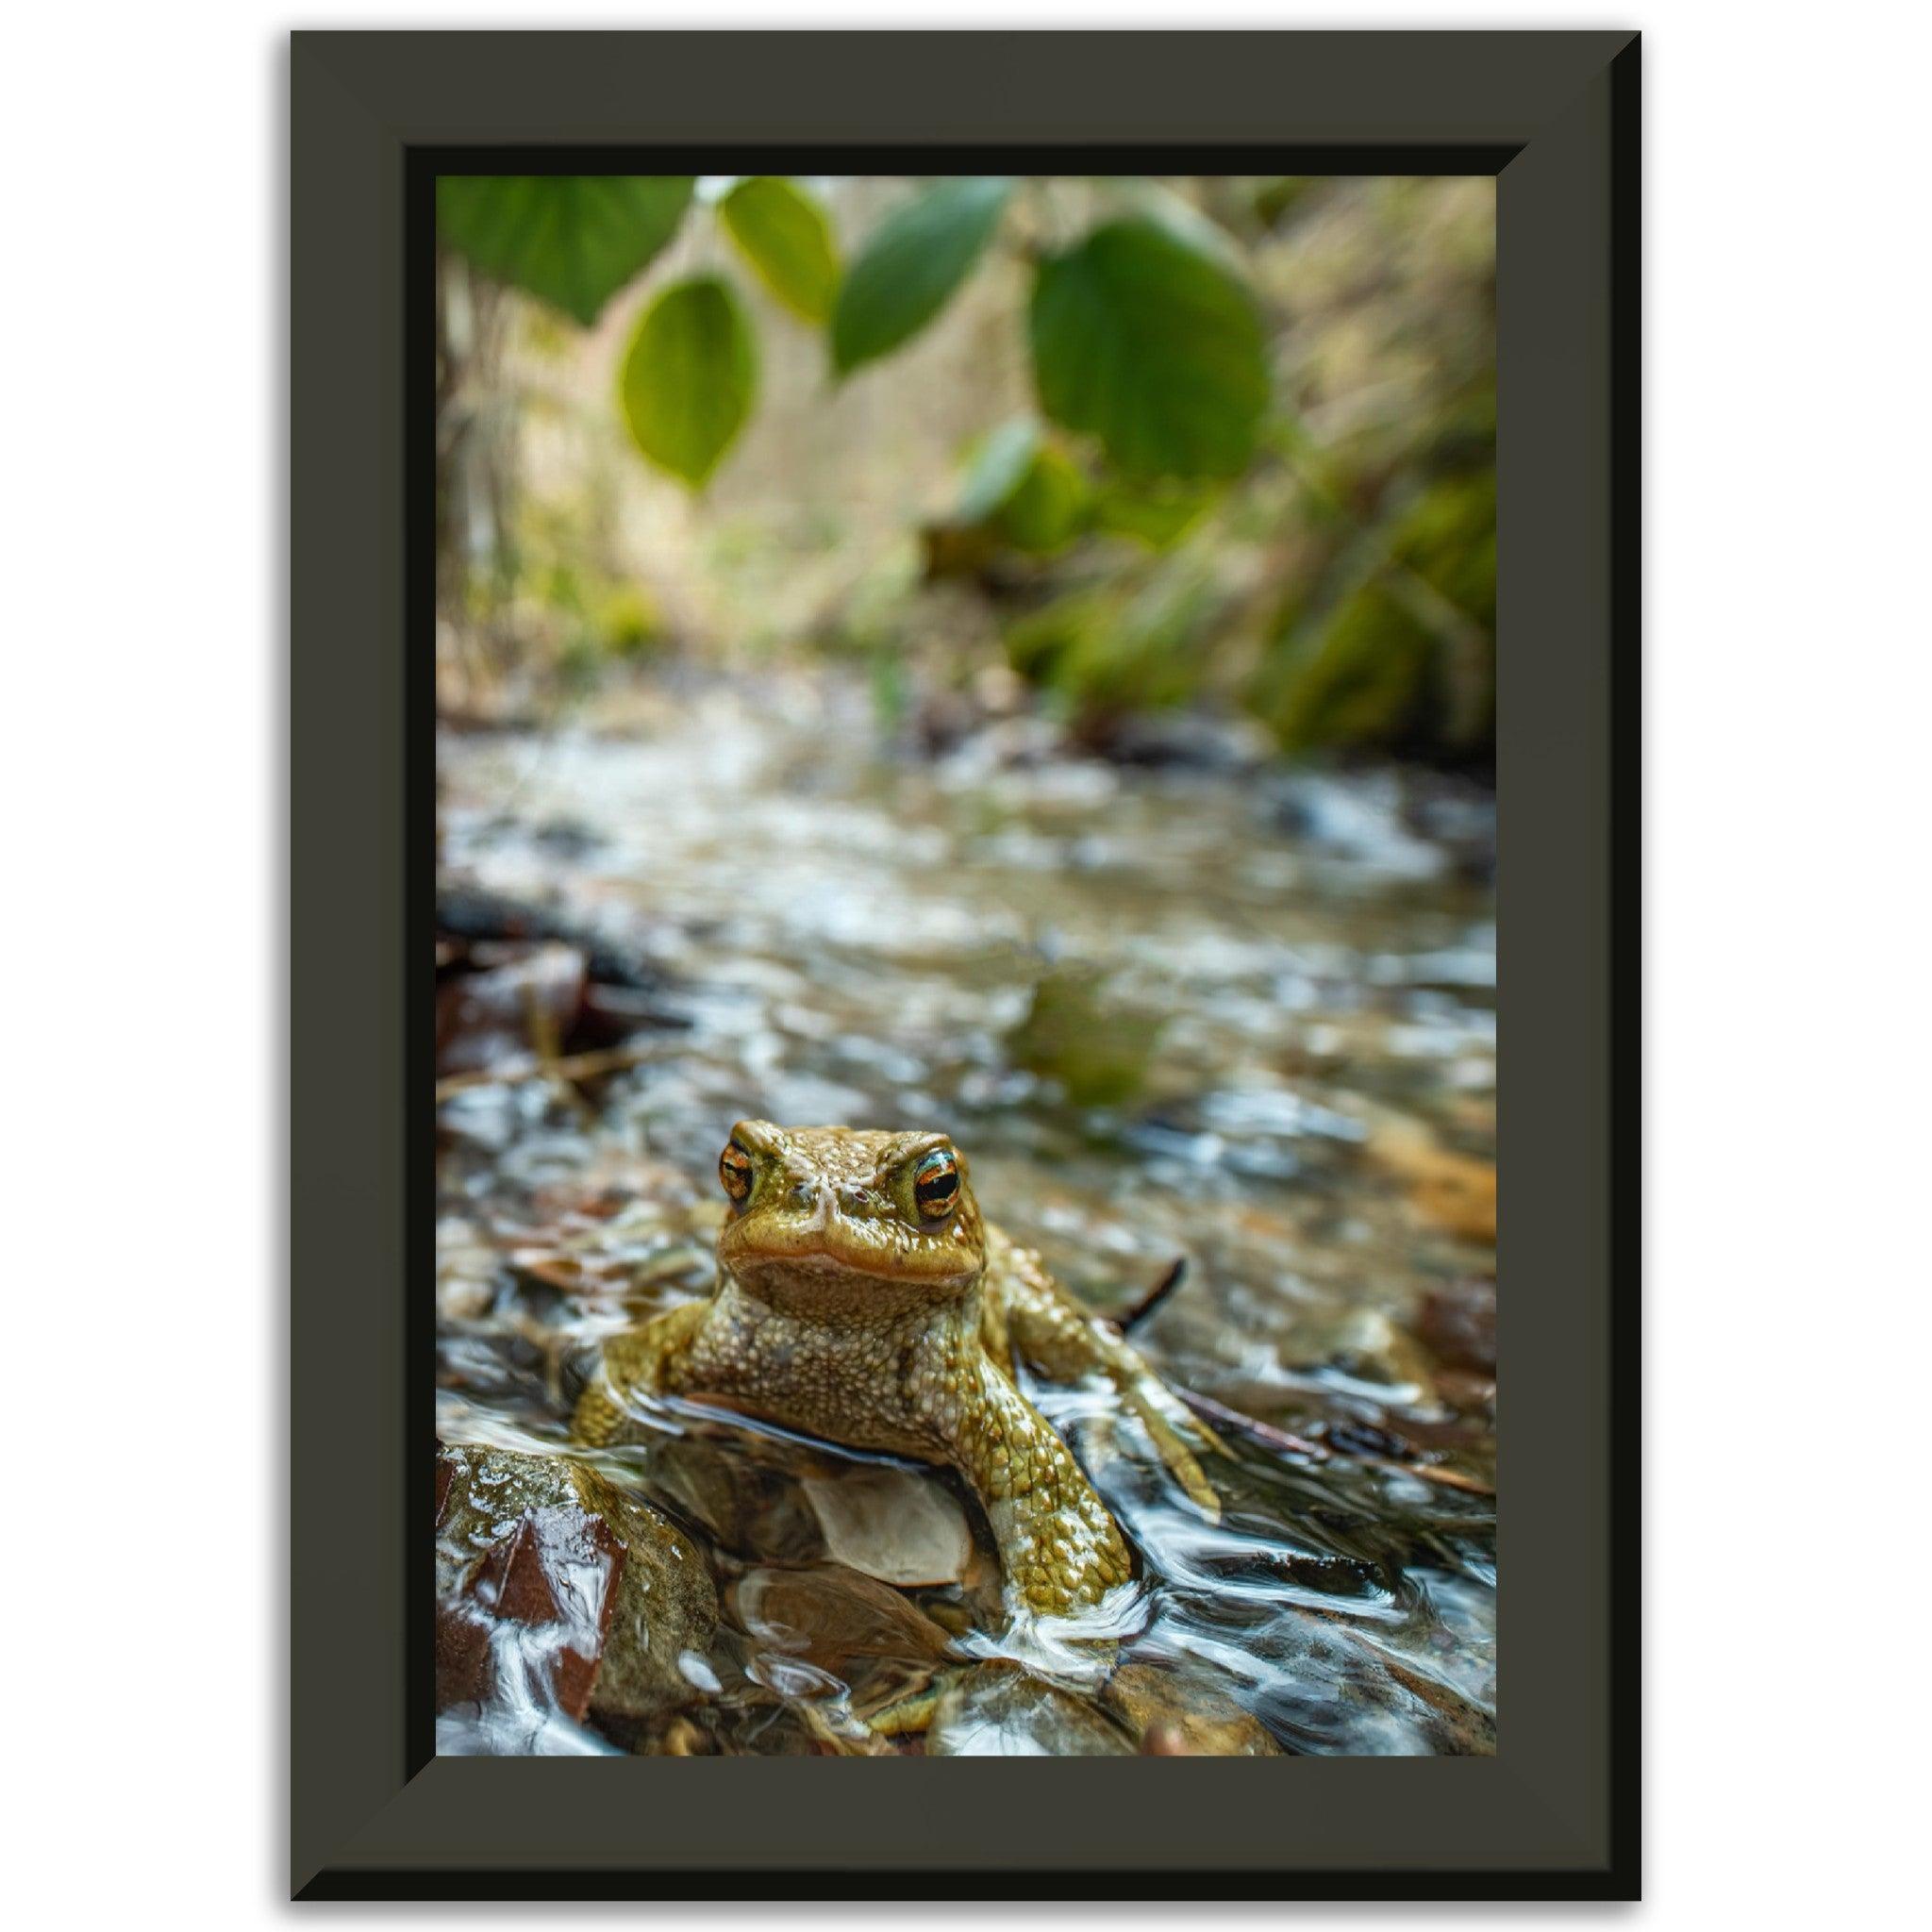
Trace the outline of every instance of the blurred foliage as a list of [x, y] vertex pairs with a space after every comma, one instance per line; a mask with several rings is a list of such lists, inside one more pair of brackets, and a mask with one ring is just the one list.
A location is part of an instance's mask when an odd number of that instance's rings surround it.
[[[1232, 477], [1248, 464], [1271, 387], [1262, 318], [1229, 242], [1166, 203], [1158, 211], [1108, 219], [1037, 263], [1028, 323], [1038, 395], [1046, 416], [1073, 430], [1091, 432], [1112, 464], [1130, 476]], [[898, 349], [930, 324], [974, 269], [997, 231], [1014, 185], [999, 177], [950, 177], [909, 198], [880, 225], [841, 275], [826, 212], [800, 183], [757, 176], [738, 184], [718, 202], [717, 215], [765, 284], [808, 322], [826, 318], [832, 368], [841, 377]], [[450, 177], [439, 190], [442, 240], [491, 275], [591, 323], [611, 295], [664, 247], [691, 198], [691, 181], [553, 177]], [[749, 409], [757, 355], [728, 283], [705, 275], [665, 291], [641, 318], [624, 362], [625, 415], [642, 454], [682, 480], [701, 485], [741, 428]]]
[[706, 482], [741, 428], [755, 398], [758, 373], [755, 341], [740, 301], [727, 282], [713, 275], [683, 280], [663, 291], [645, 312], [624, 361], [620, 395], [625, 421], [640, 451], [671, 474], [695, 486]]
[[1006, 204], [1011, 184], [1003, 179], [965, 177], [941, 182], [908, 202], [878, 228], [843, 278], [832, 322], [830, 339], [834, 367], [842, 375], [898, 348], [930, 323], [965, 278], [991, 240]]
[[1080, 706], [1108, 712], [1158, 709], [1185, 704], [1201, 696], [1208, 656], [1204, 644], [1223, 602], [1214, 575], [1205, 559], [1186, 556], [1160, 569], [1124, 573], [1096, 587], [1071, 591], [1013, 623], [1005, 633], [1008, 660], [1022, 675]]
[[1496, 505], [1493, 456], [1494, 394], [1492, 375], [1453, 408], [1427, 448], [1379, 491], [1372, 513], [1357, 516], [1348, 509], [1356, 480], [1328, 462], [1303, 438], [1286, 438], [1291, 463], [1306, 488], [1308, 543], [1305, 558], [1279, 598], [1247, 700], [1287, 750], [1339, 743], [1485, 745], [1493, 741]]
[[647, 658], [666, 641], [663, 615], [646, 590], [635, 580], [602, 570], [586, 558], [572, 527], [553, 517], [533, 516], [525, 520], [524, 542], [500, 554], [491, 578], [472, 580], [469, 594], [472, 616], [480, 629], [502, 624], [514, 626], [525, 653], [540, 658], [561, 690], [577, 693], [592, 688], [607, 665]]
[[558, 307], [582, 325], [593, 324], [607, 302], [648, 265], [674, 235], [692, 196], [694, 178], [664, 176], [447, 176], [439, 181], [438, 222], [443, 242], [468, 256], [479, 268]]
[[1073, 429], [1092, 431], [1112, 465], [1132, 477], [1224, 478], [1239, 475], [1251, 458], [1270, 386], [1263, 325], [1254, 297], [1231, 267], [1196, 235], [1141, 217], [1107, 222], [1041, 264], [1031, 301], [1030, 332], [1039, 396], [1046, 414]]
[[726, 227], [766, 287], [807, 324], [823, 325], [828, 317], [840, 285], [841, 272], [829, 218], [817, 202], [793, 183], [781, 177], [758, 176], [740, 181], [720, 202], [720, 214]]
[[[525, 356], [569, 357], [571, 333], [623, 311], [614, 416], [634, 453], [708, 500], [761, 410], [840, 409], [842, 388], [928, 337], [959, 307], [1002, 331], [962, 366], [991, 405], [961, 454], [949, 509], [901, 498], [901, 526], [919, 545], [838, 569], [858, 503], [839, 454], [791, 442], [781, 495], [786, 532], [717, 510], [684, 531], [741, 608], [740, 647], [843, 651], [860, 657], [888, 723], [932, 683], [963, 687], [999, 659], [1076, 719], [1189, 704], [1246, 710], [1289, 751], [1358, 747], [1482, 763], [1492, 745], [1495, 524], [1492, 225], [1456, 183], [1230, 177], [1171, 181], [956, 177], [903, 187], [843, 251], [833, 210], [853, 185], [756, 176], [713, 183], [680, 178], [450, 177], [441, 183], [439, 602], [505, 658], [539, 641], [552, 669], [606, 661], [687, 631], [641, 591], [633, 624], [609, 615], [637, 544], [630, 486], [591, 441], [575, 494], [577, 529], [533, 530], [511, 473], [545, 446], [554, 395], [540, 379], [512, 406], [502, 401], [506, 299]], [[825, 379], [810, 398], [792, 341], [817, 340]], [[1024, 391], [1006, 372], [1007, 341], [1024, 360]]]
[[1435, 480], [1408, 504], [1353, 540], [1340, 544], [1328, 568], [1306, 590], [1298, 588], [1285, 599], [1252, 695], [1252, 707], [1289, 750], [1332, 743], [1388, 742], [1427, 736], [1431, 728], [1450, 742], [1476, 743], [1492, 730], [1492, 676], [1487, 654], [1494, 621], [1495, 491], [1492, 473]]

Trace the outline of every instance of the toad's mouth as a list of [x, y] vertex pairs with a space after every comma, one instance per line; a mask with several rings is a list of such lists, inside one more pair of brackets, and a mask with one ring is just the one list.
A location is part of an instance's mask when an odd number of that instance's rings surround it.
[[956, 1253], [907, 1251], [881, 1241], [878, 1245], [841, 1241], [820, 1230], [792, 1241], [733, 1240], [728, 1227], [719, 1244], [720, 1258], [734, 1274], [749, 1278], [791, 1281], [802, 1287], [855, 1279], [874, 1284], [902, 1284], [933, 1289], [966, 1288], [979, 1275], [982, 1264]]

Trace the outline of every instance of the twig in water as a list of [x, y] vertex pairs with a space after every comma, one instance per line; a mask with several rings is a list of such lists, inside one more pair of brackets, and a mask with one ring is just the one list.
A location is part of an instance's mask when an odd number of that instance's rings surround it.
[[[1338, 1453], [1328, 1446], [1293, 1434], [1243, 1414], [1208, 1397], [1184, 1389], [1175, 1391], [1188, 1407], [1198, 1414], [1281, 1452], [1324, 1460], [1336, 1459]], [[1463, 1473], [1437, 1466], [1364, 1455], [1350, 1455], [1346, 1459], [1484, 1496], [1494, 1496], [1494, 1489]]]
[[1152, 1315], [1164, 1300], [1181, 1285], [1187, 1274], [1187, 1261], [1184, 1256], [1176, 1258], [1163, 1274], [1139, 1300], [1113, 1319], [1123, 1334], [1127, 1334]]

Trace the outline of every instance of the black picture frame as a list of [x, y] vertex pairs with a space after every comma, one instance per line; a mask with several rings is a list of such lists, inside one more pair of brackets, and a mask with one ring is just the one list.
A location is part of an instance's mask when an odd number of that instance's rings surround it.
[[[301, 1897], [1629, 1898], [1639, 1893], [1638, 1326], [1639, 36], [1628, 32], [295, 33], [291, 56], [292, 1305], [291, 1431], [292, 1894]], [[438, 167], [1494, 173], [1499, 178], [1500, 1748], [1492, 1759], [939, 1761], [436, 1759], [430, 1747], [430, 949], [432, 821], [426, 248]]]

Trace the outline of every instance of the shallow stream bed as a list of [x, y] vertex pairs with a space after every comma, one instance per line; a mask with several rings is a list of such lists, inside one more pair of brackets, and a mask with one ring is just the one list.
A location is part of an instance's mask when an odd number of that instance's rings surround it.
[[[880, 747], [859, 691], [774, 678], [767, 689], [697, 688], [544, 733], [445, 734], [439, 746], [440, 892], [453, 931], [439, 952], [438, 1428], [459, 1491], [536, 1465], [559, 1481], [572, 1386], [598, 1338], [705, 1289], [722, 1202], [712, 1165], [735, 1119], [946, 1130], [968, 1154], [981, 1207], [1100, 1312], [1124, 1313], [1186, 1265], [1132, 1337], [1227, 1441], [1218, 1524], [1192, 1509], [1101, 1390], [1029, 1391], [1078, 1452], [1136, 1547], [1142, 1577], [1101, 1641], [1002, 1631], [985, 1525], [953, 1479], [669, 1405], [639, 1444], [594, 1459], [607, 1519], [636, 1504], [629, 1576], [676, 1582], [638, 1597], [628, 1640], [657, 1649], [635, 1694], [580, 1690], [609, 1634], [608, 1540], [575, 1546], [588, 1594], [575, 1603], [550, 1550], [542, 1614], [515, 1620], [516, 1558], [491, 1556], [517, 1511], [439, 1507], [444, 1611], [465, 1591], [476, 1646], [453, 1648], [438, 1736], [444, 1751], [1447, 1753], [1494, 1749], [1494, 951], [1491, 810], [1477, 791], [1413, 774], [1299, 774], [1230, 747], [1204, 763], [1125, 767], [1069, 754], [1031, 720], [988, 724], [941, 758]], [[597, 1501], [557, 1491], [550, 1527], [597, 1520]], [[490, 933], [477, 907], [538, 908], [522, 934]]]

